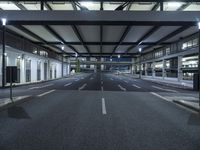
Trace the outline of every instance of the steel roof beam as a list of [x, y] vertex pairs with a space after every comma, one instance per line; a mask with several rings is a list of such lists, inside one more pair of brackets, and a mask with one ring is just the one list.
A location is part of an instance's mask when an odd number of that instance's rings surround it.
[[[46, 45], [48, 45], [47, 42], [48, 41], [46, 41], [42, 38], [29, 30], [26, 28], [20, 25], [15, 25], [14, 27], [18, 29], [19, 30], [20, 30], [25, 33], [31, 36], [41, 42]], [[51, 47], [60, 50], [58, 51], [62, 51], [61, 48], [57, 47], [58, 46], [51, 45]], [[53, 49], [50, 50], [55, 51]]]
[[119, 43], [119, 44], [115, 46], [112, 52], [112, 54], [115, 53], [115, 52], [117, 48], [123, 41], [131, 29], [132, 27], [131, 26], [127, 26], [124, 31], [118, 43]]
[[27, 10], [23, 5], [18, 2], [14, 1], [12, 1], [19, 9], [23, 10]]
[[159, 8], [160, 4], [158, 3], [156, 3], [151, 10], [151, 11], [155, 11]]
[[[158, 45], [163, 42], [168, 40], [178, 34], [188, 29], [189, 28], [191, 27], [189, 26], [185, 26], [181, 27], [174, 31], [170, 33], [156, 42], [155, 45]], [[145, 50], [153, 48], [155, 46], [147, 46], [149, 47], [146, 47], [142, 50], [146, 51]]]
[[[104, 45], [137, 45], [140, 43], [138, 42], [121, 42], [123, 43], [115, 42], [84, 42], [83, 44], [85, 45], [101, 45], [102, 43], [102, 47]], [[82, 44], [81, 42], [64, 42], [64, 44], [69, 45], [82, 45]], [[62, 44], [61, 42], [53, 41], [51, 42], [47, 42], [47, 44], [52, 45], [58, 45]], [[157, 43], [153, 42], [143, 42], [139, 45], [154, 45]], [[172, 43], [170, 42], [164, 42], [160, 43], [160, 45], [168, 45]], [[43, 44], [40, 42], [35, 42], [35, 44]]]
[[0, 12], [0, 18], [6, 17], [8, 21], [7, 25], [14, 25], [18, 24], [29, 25], [82, 25], [118, 25], [151, 26], [188, 26], [186, 25], [196, 26], [198, 18], [200, 20], [199, 12], [195, 11], [190, 12], [186, 11], [158, 11], [160, 12], [154, 11], [139, 11], [133, 13], [129, 11], [95, 11], [95, 13], [92, 11], [84, 11], [84, 13], [81, 11], [25, 11], [9, 10], [5, 10]]
[[54, 37], [61, 41], [61, 42], [71, 49], [76, 53], [79, 54], [79, 52], [72, 46], [68, 44], [66, 44], [66, 41], [55, 31], [50, 27], [50, 26], [46, 25], [44, 26], [47, 31], [51, 33]]
[[185, 4], [184, 4], [177, 9], [177, 11], [182, 11], [191, 5], [191, 3], [187, 3]]
[[87, 45], [84, 44], [84, 41], [78, 29], [75, 25], [72, 25], [72, 28], [74, 32], [84, 47], [89, 54], [90, 54], [90, 51]]
[[125, 53], [127, 53], [132, 49], [139, 45], [142, 45], [142, 41], [143, 41], [149, 37], [161, 27], [159, 26], [155, 26], [153, 27], [145, 34], [137, 41], [138, 45], [134, 45], [129, 47], [126, 51]]
[[44, 4], [47, 9], [49, 10], [53, 10], [50, 5], [46, 2]]
[[[98, 2], [102, 2], [100, 1], [105, 2], [169, 2], [172, 0], [93, 0], [91, 1]], [[200, 2], [200, 0], [177, 0], [180, 2]], [[53, 0], [55, 2], [65, 1], [66, 2], [77, 2], [77, 0]], [[35, 1], [39, 2], [43, 1], [44, 2], [52, 2], [52, 0], [34, 0]], [[33, 1], [33, 0], [24, 0], [25, 1]], [[14, 0], [17, 1], [23, 1], [21, 0]], [[89, 1], [87, 0], [80, 0], [83, 1]]]
[[102, 53], [103, 49], [103, 43], [102, 45], [103, 41], [103, 26], [101, 24], [100, 29], [100, 53]]

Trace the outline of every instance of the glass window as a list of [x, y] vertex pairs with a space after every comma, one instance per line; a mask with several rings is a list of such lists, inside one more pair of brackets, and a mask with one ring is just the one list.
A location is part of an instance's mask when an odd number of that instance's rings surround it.
[[187, 42], [186, 42], [182, 44], [182, 48], [183, 50], [187, 48]]
[[196, 38], [197, 39], [193, 39], [193, 46], [197, 46], [198, 44], [198, 39]]
[[31, 80], [31, 60], [29, 59], [27, 59], [25, 63], [26, 73], [26, 82], [30, 82]]
[[37, 64], [37, 79], [38, 81], [41, 80], [41, 64], [40, 60]]
[[192, 40], [191, 40], [189, 41], [188, 42], [188, 48], [192, 47]]
[[170, 47], [166, 48], [166, 55], [170, 54], [170, 48], [168, 48]]

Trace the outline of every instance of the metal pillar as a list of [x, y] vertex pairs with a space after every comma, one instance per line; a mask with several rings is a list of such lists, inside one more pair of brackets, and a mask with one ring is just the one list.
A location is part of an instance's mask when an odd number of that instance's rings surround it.
[[160, 11], [163, 11], [164, 9], [163, 2], [160, 2]]
[[177, 69], [178, 77], [178, 81], [180, 82], [183, 78], [183, 73], [181, 69], [182, 67], [182, 56], [178, 56], [178, 69], [177, 67], [178, 71]]
[[155, 62], [153, 62], [152, 65], [152, 76], [154, 79], [155, 75]]
[[199, 48], [198, 59], [198, 68], [199, 82], [199, 108], [200, 106], [200, 26], [199, 28], [198, 33], [199, 37], [198, 35], [198, 42], [199, 40], [198, 44]]
[[162, 78], [164, 79], [166, 76], [166, 60], [163, 60], [163, 64], [162, 73]]
[[64, 75], [64, 74], [63, 67], [64, 69], [64, 64], [63, 60], [64, 62], [63, 54], [62, 52], [62, 69], [61, 67], [62, 79]]
[[2, 86], [4, 89], [5, 85], [5, 27], [3, 24], [2, 29]]
[[41, 6], [40, 4], [41, 10], [44, 10], [44, 3], [45, 2], [41, 1]]
[[139, 79], [141, 79], [141, 52], [138, 54], [140, 54], [139, 57]]

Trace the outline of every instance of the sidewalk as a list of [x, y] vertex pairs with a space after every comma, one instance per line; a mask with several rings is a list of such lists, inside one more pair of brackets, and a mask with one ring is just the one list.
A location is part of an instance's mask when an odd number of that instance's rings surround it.
[[0, 99], [0, 110], [4, 109], [10, 106], [15, 105], [20, 102], [21, 104], [24, 100], [25, 102], [27, 98], [31, 97], [31, 95], [23, 95], [25, 96], [21, 96], [13, 97], [13, 100], [12, 100], [9, 98], [4, 98]]
[[175, 78], [167, 78], [163, 79], [162, 77], [153, 77], [155, 78], [143, 76], [141, 77], [143, 78], [141, 79], [150, 81], [155, 82], [161, 84], [163, 84], [169, 86], [176, 87], [181, 88], [179, 87], [184, 88], [194, 89], [193, 88], [193, 82], [191, 81], [179, 81]]
[[174, 102], [181, 105], [189, 108], [196, 111], [200, 112], [200, 108], [199, 103], [198, 101], [194, 101], [190, 100], [189, 101], [185, 100], [173, 100], [173, 102]]
[[[175, 78], [167, 78], [163, 79], [162, 77], [154, 77], [154, 78], [150, 76], [142, 76], [141, 80], [142, 79], [148, 81], [150, 81], [158, 84], [174, 87], [178, 88], [191, 89], [192, 91], [193, 87], [193, 81], [180, 81], [180, 82]], [[122, 75], [132, 78], [139, 78], [139, 75], [125, 74]]]

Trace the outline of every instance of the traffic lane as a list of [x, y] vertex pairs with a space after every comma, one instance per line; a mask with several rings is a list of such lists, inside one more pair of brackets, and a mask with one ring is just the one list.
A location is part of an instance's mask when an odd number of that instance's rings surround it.
[[86, 87], [82, 89], [84, 90], [91, 90], [100, 91], [101, 89], [101, 83], [102, 79], [101, 81], [102, 76], [101, 78], [101, 73], [97, 73], [93, 74], [88, 78], [86, 84], [88, 85], [84, 86]]
[[[75, 81], [80, 78], [80, 79], [85, 77], [86, 76], [88, 75], [86, 74], [81, 75], [83, 74], [79, 75], [76, 75], [72, 77], [60, 79], [56, 80], [48, 81], [37, 83], [32, 84], [24, 85], [13, 87], [13, 96], [17, 96], [28, 95], [26, 94], [30, 95], [34, 95], [37, 94], [38, 90], [40, 93], [40, 91], [44, 91], [53, 89], [60, 86], [65, 82], [73, 82], [75, 79]], [[6, 89], [0, 89], [0, 99], [3, 98], [8, 98], [10, 94], [10, 89], [8, 88], [4, 88]]]
[[79, 149], [102, 149], [104, 141], [103, 140], [103, 133], [101, 129], [102, 124], [101, 103], [101, 92], [75, 91], [66, 92], [60, 91], [56, 91], [52, 94], [47, 95], [42, 98], [38, 99], [34, 99], [25, 103], [17, 106], [24, 110], [17, 113], [18, 116], [13, 117], [13, 112], [9, 112], [5, 111], [0, 113], [0, 133], [1, 142], [0, 140], [1, 149], [29, 150], [44, 149], [54, 150], [55, 149], [72, 149], [70, 150]]
[[128, 77], [121, 75], [115, 75], [116, 77], [127, 80], [131, 82], [135, 82], [141, 85], [142, 87], [142, 85], [149, 88], [150, 90], [152, 87], [153, 86], [159, 86], [163, 88], [174, 90], [177, 90], [179, 92], [190, 92], [194, 90], [188, 89], [190, 88], [186, 89], [175, 87], [170, 86], [166, 84], [167, 85], [157, 83], [150, 81], [141, 79]]
[[102, 75], [102, 82], [101, 86], [103, 87], [102, 90], [105, 91], [121, 91], [121, 89], [119, 88], [117, 83], [119, 82], [115, 81], [113, 80], [115, 79], [111, 80], [111, 79], [109, 75], [110, 74], [105, 73], [103, 74]]
[[149, 90], [149, 92], [164, 92], [162, 91], [171, 92], [177, 92], [188, 93], [193, 92], [192, 90], [188, 89], [184, 89], [168, 86], [167, 86], [160, 84], [144, 80], [140, 79], [134, 79], [129, 77], [113, 75], [117, 78], [115, 79], [118, 79], [124, 81], [127, 83], [131, 84], [137, 88], [140, 87], [146, 90]]
[[167, 148], [165, 149], [198, 150], [200, 147], [200, 142], [199, 144], [200, 134], [200, 119], [198, 114], [194, 114], [169, 102], [163, 100], [147, 92], [125, 92], [104, 92], [105, 99], [107, 111], [106, 121], [105, 136], [109, 141], [112, 146], [110, 149], [132, 149], [139, 150], [144, 149], [150, 150], [160, 149]]
[[[140, 83], [135, 81], [137, 80], [131, 80], [131, 81], [124, 78], [119, 77], [111, 74], [108, 74], [107, 77], [110, 81], [115, 82], [115, 83], [117, 87], [119, 89], [115, 91], [128, 91], [144, 92], [155, 92], [164, 91], [156, 88], [151, 87], [150, 85], [146, 85], [141, 83], [139, 84]], [[112, 90], [113, 89], [109, 89], [111, 92]], [[113, 90], [114, 91], [116, 90]]]
[[87, 84], [90, 79], [93, 75], [94, 74], [89, 74], [85, 77], [84, 77], [77, 79], [72, 82], [66, 83], [61, 86], [58, 88], [56, 89], [61, 90], [78, 90], [84, 85], [88, 86], [87, 85]]

